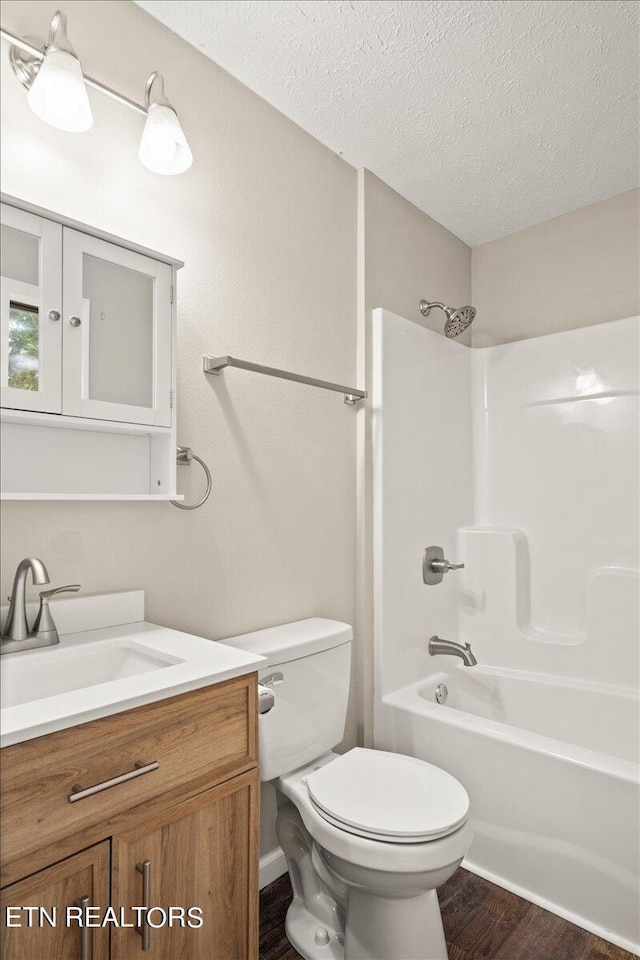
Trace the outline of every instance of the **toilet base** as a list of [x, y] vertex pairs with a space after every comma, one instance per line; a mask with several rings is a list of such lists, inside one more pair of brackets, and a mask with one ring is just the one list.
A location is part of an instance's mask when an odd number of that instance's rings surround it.
[[[277, 822], [278, 837], [286, 857], [293, 891], [293, 900], [286, 914], [285, 929], [289, 941], [305, 960], [447, 960], [447, 952], [436, 889], [421, 890], [413, 895], [389, 895], [390, 877], [375, 871], [367, 871], [367, 890], [359, 882], [364, 876], [353, 876], [348, 883], [343, 874], [352, 872], [350, 865], [321, 852], [306, 829], [298, 811], [290, 802], [280, 804]], [[442, 869], [442, 882], [456, 869], [456, 863]], [[332, 869], [326, 861], [333, 861], [338, 869]], [[376, 881], [383, 884], [374, 893]]]
[[404, 899], [394, 899], [379, 897], [354, 889], [349, 893], [344, 943], [342, 932], [329, 924], [321, 922], [307, 910], [301, 897], [295, 896], [287, 912], [285, 926], [287, 937], [299, 954], [307, 960], [447, 960], [448, 956], [436, 891], [427, 891], [415, 897]]
[[448, 956], [436, 890], [427, 890], [414, 897], [398, 899], [381, 897], [356, 889], [351, 889], [348, 899], [344, 960], [447, 960]]

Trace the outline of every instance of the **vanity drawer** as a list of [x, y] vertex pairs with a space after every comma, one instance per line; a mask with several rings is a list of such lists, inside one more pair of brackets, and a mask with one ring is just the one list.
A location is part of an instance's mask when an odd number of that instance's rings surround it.
[[[2, 749], [2, 868], [3, 884], [39, 869], [39, 858], [34, 851], [45, 851], [44, 862], [50, 862], [109, 835], [126, 822], [128, 812], [138, 805], [183, 798], [254, 767], [257, 763], [256, 674], [252, 674]], [[71, 802], [76, 785], [84, 791], [95, 786], [105, 787]], [[131, 778], [118, 779], [125, 774], [134, 774]]]

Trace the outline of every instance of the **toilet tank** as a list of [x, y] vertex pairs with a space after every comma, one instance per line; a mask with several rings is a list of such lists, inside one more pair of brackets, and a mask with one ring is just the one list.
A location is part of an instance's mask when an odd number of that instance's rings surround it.
[[258, 631], [224, 640], [225, 644], [266, 656], [266, 663], [259, 669], [259, 682], [269, 681], [271, 674], [282, 673], [282, 680], [272, 685], [276, 703], [270, 711], [259, 716], [260, 775], [263, 781], [269, 781], [311, 762], [340, 743], [344, 734], [349, 688], [352, 629], [348, 624], [320, 618], [311, 618]]

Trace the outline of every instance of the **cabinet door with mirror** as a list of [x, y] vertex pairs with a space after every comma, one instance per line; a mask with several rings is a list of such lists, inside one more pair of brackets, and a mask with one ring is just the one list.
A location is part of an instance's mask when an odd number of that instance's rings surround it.
[[1, 212], [1, 344], [0, 375], [2, 406], [16, 409], [61, 413], [62, 271], [62, 226], [55, 222], [3, 204]]
[[63, 300], [64, 304], [63, 355], [63, 413], [73, 416], [169, 426], [171, 420], [171, 267], [141, 254], [68, 228], [64, 228]]

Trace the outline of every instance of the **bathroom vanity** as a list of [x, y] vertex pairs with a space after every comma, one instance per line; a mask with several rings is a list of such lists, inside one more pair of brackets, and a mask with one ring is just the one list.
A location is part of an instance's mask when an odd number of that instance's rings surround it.
[[[10, 704], [3, 707], [2, 791], [2, 904], [4, 960], [107, 960], [131, 960], [137, 956], [169, 960], [233, 960], [257, 957], [258, 807], [256, 668], [262, 658], [139, 620], [63, 635], [60, 647], [3, 656], [3, 680]], [[59, 601], [57, 617], [63, 634], [65, 616], [87, 622], [104, 607], [104, 598]], [[56, 926], [35, 916], [29, 928], [25, 910], [12, 912], [20, 926], [6, 928], [7, 906], [57, 908]], [[112, 619], [121, 621], [142, 607], [140, 590], [117, 598]], [[94, 928], [64, 921], [68, 906], [78, 906], [78, 915], [98, 924]], [[98, 925], [110, 905], [119, 924]], [[85, 674], [91, 665], [104, 675], [101, 683]], [[161, 908], [136, 916], [131, 907]], [[32, 663], [35, 679], [28, 681], [28, 663]], [[37, 689], [49, 681], [51, 690]]]

